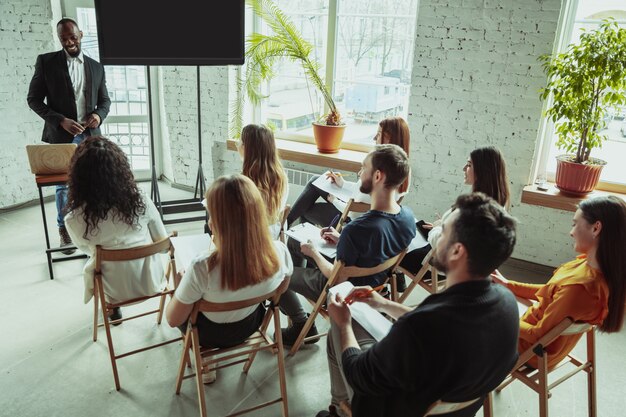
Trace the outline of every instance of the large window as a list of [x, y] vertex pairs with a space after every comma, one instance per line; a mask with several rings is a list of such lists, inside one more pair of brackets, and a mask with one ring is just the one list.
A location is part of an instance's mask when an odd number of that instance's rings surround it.
[[[102, 126], [103, 135], [114, 141], [122, 148], [129, 158], [133, 170], [137, 178], [147, 178], [151, 168], [148, 105], [148, 95], [146, 70], [144, 66], [105, 66], [107, 87], [111, 101], [110, 112]], [[82, 48], [86, 55], [98, 60], [99, 56], [97, 37], [95, 9], [77, 7], [77, 22], [83, 33]]]
[[[601, 133], [607, 135], [608, 139], [604, 143], [602, 148], [593, 150], [590, 156], [602, 159], [608, 162], [604, 168], [598, 188], [626, 192], [626, 165], [623, 161], [626, 157], [626, 105], [615, 109], [611, 109], [604, 121]], [[564, 26], [561, 31], [561, 50], [565, 49], [569, 44], [577, 42], [582, 30], [591, 30], [597, 28], [604, 18], [614, 18], [621, 27], [626, 27], [626, 0], [572, 0], [567, 4], [570, 8], [564, 20]], [[553, 179], [556, 171], [556, 156], [565, 152], [555, 147], [556, 137], [552, 123], [546, 122], [545, 131], [545, 141], [546, 145], [540, 156], [538, 171], [538, 175], [547, 175], [548, 179]]]
[[[300, 32], [314, 47], [313, 57], [321, 63], [327, 84], [331, 85], [333, 97], [347, 126], [344, 141], [359, 144], [371, 145], [379, 121], [385, 117], [395, 115], [406, 117], [410, 85], [415, 28], [418, 0], [275, 0], [276, 4], [290, 17]], [[267, 86], [268, 96], [256, 113], [260, 122], [273, 125], [279, 137], [312, 137], [311, 122], [317, 120], [325, 112], [323, 100], [314, 87], [308, 83], [299, 63], [280, 61], [276, 71], [277, 75]], [[255, 30], [267, 30], [258, 21]]]

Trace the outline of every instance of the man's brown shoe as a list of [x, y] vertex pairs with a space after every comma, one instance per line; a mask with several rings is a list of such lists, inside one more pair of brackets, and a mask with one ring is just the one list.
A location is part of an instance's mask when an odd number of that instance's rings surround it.
[[[73, 244], [71, 238], [68, 233], [66, 228], [64, 227], [60, 227], [59, 229], [60, 241], [60, 247], [70, 246]], [[73, 254], [76, 250], [75, 248], [69, 248], [60, 252], [66, 255], [70, 255]]]

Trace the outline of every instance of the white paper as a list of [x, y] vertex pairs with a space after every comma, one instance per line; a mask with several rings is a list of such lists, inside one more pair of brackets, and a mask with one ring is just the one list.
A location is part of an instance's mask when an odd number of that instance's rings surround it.
[[[392, 326], [392, 323], [380, 313], [365, 303], [357, 301], [349, 305], [349, 307], [352, 317], [373, 337], [378, 341], [382, 340], [389, 332]], [[344, 299], [352, 289], [354, 287], [351, 282], [346, 281], [329, 289], [329, 294], [334, 297], [336, 294], [340, 294]]]
[[346, 203], [352, 198], [356, 195], [357, 188], [356, 183], [344, 180], [343, 187], [339, 187], [333, 182], [325, 176], [330, 172], [327, 171], [326, 173], [319, 176], [312, 184], [316, 187], [331, 194], [340, 200]]
[[329, 258], [334, 258], [336, 255], [336, 244], [329, 243], [320, 237], [321, 229], [310, 223], [301, 223], [287, 230], [285, 234], [290, 237], [301, 243], [305, 243], [310, 241], [313, 245], [320, 253]]
[[429, 242], [423, 237], [419, 231], [416, 231], [416, 235], [410, 243], [407, 249], [407, 253], [417, 249], [422, 248], [429, 244]]
[[521, 318], [526, 312], [534, 303], [530, 300], [521, 298], [520, 297], [516, 297], [518, 310], [519, 317]]
[[208, 234], [204, 233], [202, 234], [172, 237], [171, 240], [174, 247], [174, 253], [177, 269], [180, 271], [187, 270], [193, 259], [210, 248], [212, 243], [211, 236]]

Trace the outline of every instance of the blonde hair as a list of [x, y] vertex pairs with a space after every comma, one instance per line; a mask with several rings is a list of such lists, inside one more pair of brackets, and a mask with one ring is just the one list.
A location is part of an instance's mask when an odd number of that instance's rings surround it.
[[209, 256], [208, 263], [209, 271], [219, 267], [222, 289], [235, 290], [261, 282], [275, 274], [281, 266], [271, 238], [263, 201], [258, 189], [250, 179], [240, 174], [219, 177], [206, 192], [207, 207], [211, 220], [214, 235], [215, 251]]
[[280, 216], [282, 196], [286, 191], [287, 179], [277, 151], [272, 130], [262, 125], [249, 124], [242, 129], [241, 140], [243, 147], [243, 174], [252, 180], [260, 192], [266, 205], [268, 217], [271, 223], [277, 222]]

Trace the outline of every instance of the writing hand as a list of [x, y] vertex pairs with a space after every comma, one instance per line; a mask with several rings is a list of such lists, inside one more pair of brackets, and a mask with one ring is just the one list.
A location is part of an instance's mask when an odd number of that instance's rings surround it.
[[60, 126], [69, 133], [75, 136], [80, 134], [84, 132], [84, 127], [80, 124], [74, 120], [67, 118], [65, 118], [61, 121]]
[[434, 226], [433, 224], [428, 222], [424, 222], [424, 223], [421, 227], [426, 230], [432, 230]]
[[331, 228], [323, 228], [320, 233], [321, 237], [328, 243], [338, 244], [337, 243], [340, 237], [340, 233], [333, 227], [329, 227]]
[[338, 187], [342, 188], [344, 184], [344, 181], [341, 175], [341, 174], [330, 171], [325, 174], [327, 179], [330, 179], [331, 183], [335, 183]]
[[85, 127], [90, 128], [97, 128], [100, 124], [101, 120], [98, 114], [94, 113], [93, 113], [86, 117], [88, 118], [87, 119], [85, 125]]
[[339, 293], [334, 296], [328, 297], [328, 308], [327, 310], [329, 315], [335, 324], [340, 327], [345, 327], [351, 325], [351, 314], [348, 305], [343, 302], [344, 300]]
[[381, 309], [383, 305], [386, 301], [386, 299], [380, 295], [377, 291], [373, 291], [372, 286], [364, 286], [360, 287], [354, 287], [346, 297], [346, 303], [351, 304], [355, 302], [362, 302], [377, 310]]

